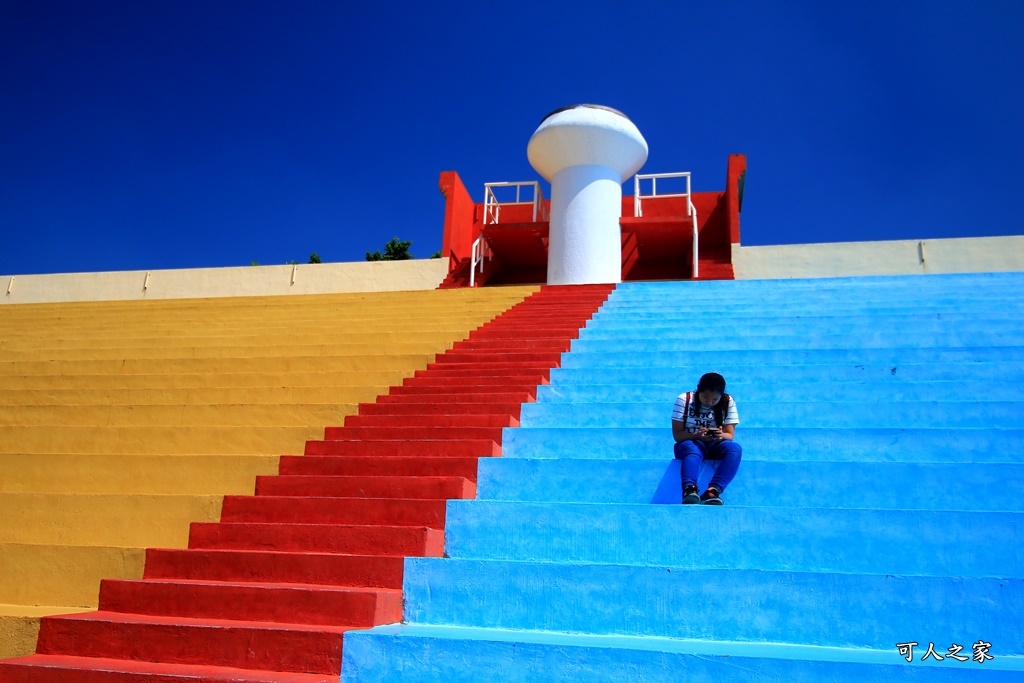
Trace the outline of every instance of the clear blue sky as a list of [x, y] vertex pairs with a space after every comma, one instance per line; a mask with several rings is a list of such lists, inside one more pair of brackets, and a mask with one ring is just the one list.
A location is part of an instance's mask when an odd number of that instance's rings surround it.
[[437, 185], [439, 171], [457, 170], [478, 202], [485, 181], [535, 179], [524, 149], [542, 116], [566, 103], [591, 102], [619, 108], [633, 119], [651, 146], [645, 172], [693, 171], [696, 191], [724, 189], [727, 153], [747, 153], [749, 168], [741, 223], [743, 244], [1022, 234], [1024, 86], [1024, 1], [844, 2], [420, 2], [388, 3], [234, 0], [6, 1], [0, 11], [0, 274], [280, 264], [318, 252], [325, 261], [356, 261], [394, 236], [413, 240], [412, 253], [421, 258], [440, 248], [444, 206]]

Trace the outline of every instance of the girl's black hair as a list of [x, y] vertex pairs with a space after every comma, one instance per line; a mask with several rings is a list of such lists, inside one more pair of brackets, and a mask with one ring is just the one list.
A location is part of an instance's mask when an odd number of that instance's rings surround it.
[[725, 393], [726, 383], [724, 377], [717, 373], [706, 373], [700, 379], [698, 383], [697, 390], [698, 394], [703, 391], [711, 391], [722, 394], [722, 398], [713, 408], [717, 427], [721, 429], [731, 399], [729, 395]]

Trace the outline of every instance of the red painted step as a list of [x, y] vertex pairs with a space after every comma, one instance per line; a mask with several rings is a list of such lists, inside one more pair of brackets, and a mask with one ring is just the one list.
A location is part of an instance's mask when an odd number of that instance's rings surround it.
[[326, 440], [337, 440], [344, 439], [364, 441], [391, 440], [400, 440], [404, 442], [411, 440], [429, 440], [442, 441], [458, 439], [485, 440], [500, 442], [502, 434], [502, 427], [445, 426], [425, 427], [427, 426], [403, 428], [371, 426], [363, 427], [339, 427], [326, 427], [325, 434]]
[[193, 619], [107, 612], [94, 612], [42, 618], [37, 650], [41, 654], [58, 654], [132, 660], [137, 659], [167, 663], [199, 664], [302, 673], [340, 674], [343, 627], [320, 626], [227, 620]]
[[310, 683], [338, 679], [344, 630], [401, 620], [401, 589], [405, 555], [441, 556], [444, 551], [443, 529], [447, 499], [475, 496], [478, 458], [499, 456], [503, 428], [517, 424], [522, 402], [532, 401], [581, 328], [610, 293], [612, 286], [580, 287], [546, 287], [475, 331], [373, 403], [365, 403], [340, 427], [326, 427], [324, 440], [307, 441], [304, 456], [281, 456], [279, 475], [258, 477], [256, 496], [227, 496], [224, 501], [221, 522], [192, 524], [188, 549], [148, 549], [143, 581], [103, 581], [98, 612], [44, 618], [37, 655], [0, 663], [0, 681], [89, 683], [233, 681]]
[[457, 342], [453, 345], [453, 350], [462, 351], [480, 350], [485, 351], [509, 350], [516, 351], [529, 350], [533, 351], [546, 350], [552, 350], [560, 352], [568, 351], [571, 345], [570, 341], [560, 338], [543, 338], [534, 340], [512, 339], [486, 339], [468, 340]]
[[453, 456], [445, 457], [392, 456], [282, 456], [280, 462], [280, 473], [285, 474], [321, 474], [339, 476], [459, 476], [475, 483], [477, 475], [478, 458]]
[[368, 440], [364, 438], [342, 438], [342, 434], [347, 436], [350, 432], [337, 429], [333, 432], [337, 438], [320, 441], [307, 441], [305, 448], [305, 455], [336, 456], [378, 456], [382, 457], [412, 455], [420, 455], [428, 457], [491, 457], [500, 455], [500, 448], [493, 438], [481, 439], [475, 438], [441, 440], [416, 438]]
[[[405, 379], [401, 387], [421, 386], [438, 387], [448, 387], [455, 392], [461, 387], [517, 386], [526, 389], [548, 383], [549, 369], [524, 372], [502, 371], [493, 371], [488, 368], [468, 368], [437, 367], [432, 370], [417, 371], [413, 377]], [[464, 380], [456, 383], [452, 378]]]
[[442, 529], [445, 517], [446, 500], [377, 499], [296, 496], [225, 496], [220, 520], [228, 522], [258, 522], [350, 524], [377, 524], [401, 526], [425, 526]]
[[390, 589], [279, 583], [223, 582], [184, 580], [104, 580], [101, 584], [100, 611], [183, 617], [198, 619], [234, 620], [336, 626], [352, 628], [400, 621], [402, 616], [402, 596], [400, 590]]
[[230, 550], [147, 549], [144, 579], [180, 579], [298, 583], [322, 585], [401, 588], [405, 557], [381, 555], [352, 555], [319, 553]]
[[434, 477], [366, 476], [279, 475], [275, 476], [258, 476], [256, 483], [256, 496], [313, 496], [322, 497], [424, 499], [459, 499], [475, 497], [476, 489], [474, 484], [461, 477]]
[[524, 391], [516, 391], [512, 388], [502, 387], [500, 391], [488, 392], [485, 387], [460, 387], [464, 391], [452, 390], [443, 390], [436, 387], [391, 387], [389, 394], [381, 395], [376, 398], [377, 404], [390, 404], [413, 403], [442, 400], [452, 405], [462, 403], [515, 402], [506, 404], [515, 407], [515, 415], [519, 412], [522, 404], [535, 401], [535, 393]]
[[29, 657], [7, 660], [0, 663], [0, 680], [4, 683], [337, 683], [337, 676], [330, 674], [305, 674], [201, 665], [171, 664], [92, 657], [80, 657], [57, 655], [36, 655]]
[[[445, 415], [449, 416], [462, 415], [491, 416], [506, 415], [517, 421], [521, 410], [522, 401], [511, 403], [483, 400], [473, 402], [440, 400], [443, 394], [438, 394], [425, 398], [421, 396], [392, 397], [378, 397], [378, 403], [360, 404], [359, 409], [360, 417], [373, 416], [432, 416]], [[488, 395], [470, 394], [470, 396], [483, 396], [488, 399]]]
[[468, 351], [449, 351], [438, 358], [436, 362], [445, 364], [470, 363], [476, 364], [480, 362], [499, 364], [537, 364], [552, 365], [558, 363], [562, 353], [558, 351], [488, 351], [470, 350]]
[[[352, 415], [345, 418], [345, 428], [375, 427], [388, 429], [392, 434], [401, 435], [419, 428], [434, 429], [446, 429], [450, 428], [461, 429], [467, 428], [492, 429], [499, 429], [518, 426], [520, 422], [507, 413], [495, 415], [457, 413], [459, 414], [425, 415], [421, 414], [413, 415]], [[490, 432], [499, 438], [500, 432]]]
[[[549, 376], [550, 367], [557, 363], [560, 358], [551, 363], [537, 362], [505, 362], [501, 359], [488, 361], [483, 372], [495, 376], [499, 375], [504, 376], [503, 371], [510, 370], [527, 371], [531, 374], [541, 374], [546, 380]], [[438, 377], [448, 376], [453, 377], [475, 377], [481, 375], [481, 368], [475, 361], [467, 360], [463, 362], [440, 362], [428, 363], [427, 370], [433, 372], [437, 372]]]
[[261, 523], [191, 523], [189, 547], [193, 549], [252, 550], [328, 553], [359, 555], [378, 553], [385, 547], [392, 556], [414, 556], [441, 557], [444, 551], [444, 539], [442, 530], [423, 527], [370, 525], [332, 525]]

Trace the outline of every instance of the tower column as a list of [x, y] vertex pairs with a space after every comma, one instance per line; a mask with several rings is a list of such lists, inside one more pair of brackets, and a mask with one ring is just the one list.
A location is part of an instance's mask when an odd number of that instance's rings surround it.
[[621, 281], [621, 227], [622, 183], [638, 171], [647, 159], [648, 145], [634, 124], [621, 112], [596, 105], [575, 105], [554, 112], [545, 118], [529, 142], [527, 153], [531, 164], [551, 185], [550, 233], [547, 280], [549, 284], [617, 283]]

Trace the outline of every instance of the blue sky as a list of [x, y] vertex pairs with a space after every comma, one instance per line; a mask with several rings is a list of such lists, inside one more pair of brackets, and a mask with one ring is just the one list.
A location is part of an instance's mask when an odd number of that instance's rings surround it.
[[1020, 234], [1023, 144], [1024, 2], [995, 0], [916, 2], [721, 2], [377, 3], [204, 0], [52, 2], [7, 0], [0, 10], [0, 274], [282, 264], [318, 252], [324, 261], [356, 261], [394, 236], [413, 240], [412, 253], [421, 258], [440, 248], [444, 205], [437, 188], [438, 172], [456, 169], [478, 202], [486, 181], [536, 179], [524, 149], [543, 115], [565, 104], [590, 101], [621, 109], [637, 124], [652, 150], [644, 172], [692, 171], [695, 191], [724, 189], [727, 154], [746, 153], [749, 166], [741, 225], [744, 245]]

